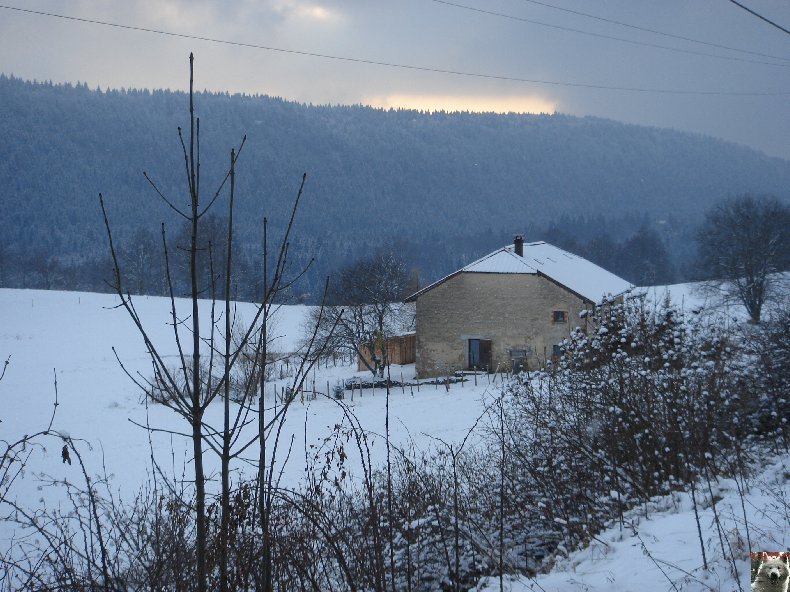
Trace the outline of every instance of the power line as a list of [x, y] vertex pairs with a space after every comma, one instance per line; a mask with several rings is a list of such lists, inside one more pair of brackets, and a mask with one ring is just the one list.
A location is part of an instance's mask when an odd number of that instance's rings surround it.
[[790, 61], [790, 58], [782, 57], [725, 45], [701, 40], [640, 26], [579, 11], [559, 6], [536, 0], [522, 0], [522, 1], [584, 17], [632, 29], [667, 37], [726, 50], [739, 52], [756, 56], [785, 61]]
[[729, 0], [734, 4], [745, 10], [760, 19], [768, 23], [786, 33], [790, 35], [790, 31], [771, 20], [763, 16], [751, 9], [740, 3], [735, 0]]
[[[687, 54], [709, 57], [717, 59], [781, 67], [788, 67], [790, 64], [782, 64], [732, 56], [725, 56], [687, 49], [677, 48], [669, 46], [647, 42], [634, 40], [558, 25], [517, 16], [478, 8], [445, 0], [431, 0], [432, 2], [483, 14], [536, 25], [569, 32], [641, 46]], [[766, 56], [775, 59], [787, 59], [771, 56]]]
[[790, 95], [790, 91], [761, 92], [751, 91], [704, 91], [616, 86], [523, 78], [513, 76], [468, 72], [430, 67], [372, 60], [368, 59], [310, 52], [221, 39], [102, 21], [4, 5], [0, 5], [2, 9], [84, 23], [98, 25], [132, 31], [143, 32], [173, 37], [274, 52], [399, 69], [494, 80], [555, 86], [639, 93], [650, 93], [670, 95], [723, 96], [781, 96]]

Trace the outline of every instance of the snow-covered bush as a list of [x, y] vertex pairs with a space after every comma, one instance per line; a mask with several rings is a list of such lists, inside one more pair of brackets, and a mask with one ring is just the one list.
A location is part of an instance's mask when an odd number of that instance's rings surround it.
[[519, 506], [528, 510], [530, 523], [561, 534], [567, 547], [586, 540], [630, 506], [673, 489], [683, 488], [704, 474], [726, 474], [744, 468], [746, 442], [752, 437], [756, 402], [752, 369], [735, 339], [719, 325], [708, 322], [702, 314], [680, 312], [668, 302], [652, 304], [641, 298], [630, 298], [621, 303], [611, 301], [590, 314], [592, 330], [575, 332], [563, 345], [563, 355], [547, 372], [529, 377], [509, 389], [507, 411], [509, 444], [507, 473], [513, 478], [512, 496], [520, 497]]
[[754, 361], [755, 368], [754, 379], [758, 394], [757, 408], [754, 425], [760, 435], [774, 445], [777, 452], [781, 449], [787, 451], [790, 444], [790, 369], [790, 306], [773, 310], [760, 325], [750, 325], [743, 327], [745, 347]]

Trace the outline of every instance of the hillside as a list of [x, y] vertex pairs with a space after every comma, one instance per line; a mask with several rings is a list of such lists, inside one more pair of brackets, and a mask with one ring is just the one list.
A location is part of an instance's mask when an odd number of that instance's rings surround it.
[[[687, 256], [690, 231], [705, 210], [722, 197], [749, 191], [790, 198], [790, 162], [768, 157], [750, 149], [703, 136], [565, 115], [508, 115], [381, 110], [359, 107], [301, 105], [276, 98], [204, 93], [195, 98], [201, 123], [203, 192], [207, 200], [219, 182], [231, 148], [248, 135], [239, 165], [237, 215], [240, 246], [252, 258], [259, 250], [262, 218], [267, 215], [274, 233], [282, 228], [303, 171], [308, 173], [307, 191], [298, 219], [293, 251], [296, 264], [317, 258], [304, 290], [314, 296], [326, 273], [355, 258], [385, 246], [395, 247], [429, 281], [522, 232], [534, 239], [553, 230], [586, 242], [602, 233], [619, 242], [645, 225], [658, 231], [676, 258]], [[187, 95], [171, 91], [92, 90], [87, 87], [28, 82], [0, 75], [0, 206], [4, 211], [0, 243], [0, 285], [43, 285], [46, 281], [3, 280], [13, 262], [30, 256], [30, 267], [46, 267], [47, 263], [83, 264], [80, 274], [63, 273], [72, 283], [50, 278], [53, 287], [101, 289], [100, 272], [108, 257], [96, 195], [105, 194], [118, 241], [131, 247], [156, 236], [163, 220], [175, 237], [180, 224], [141, 175], [144, 170], [175, 203], [184, 202], [183, 161], [176, 127], [188, 125]]]

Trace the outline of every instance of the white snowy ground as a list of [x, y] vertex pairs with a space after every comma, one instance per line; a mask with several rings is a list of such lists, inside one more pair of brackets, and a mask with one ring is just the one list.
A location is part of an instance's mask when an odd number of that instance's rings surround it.
[[[5, 377], [0, 384], [0, 439], [13, 439], [45, 428], [54, 402], [53, 377], [57, 376], [59, 406], [53, 428], [76, 441], [90, 473], [100, 473], [103, 465], [111, 476], [111, 486], [128, 498], [147, 480], [151, 470], [148, 434], [132, 422], [147, 423], [139, 390], [121, 370], [112, 351], [113, 346], [129, 371], [150, 375], [150, 363], [141, 339], [124, 310], [114, 308], [118, 297], [98, 294], [0, 289], [0, 362], [12, 356]], [[572, 554], [536, 581], [520, 580], [506, 583], [509, 590], [672, 591], [671, 579], [680, 590], [738, 590], [737, 586], [718, 550], [719, 538], [710, 508], [700, 516], [709, 560], [715, 570], [702, 577], [699, 540], [687, 496], [679, 495], [655, 502], [644, 519], [644, 508], [630, 513], [626, 522], [635, 525], [642, 542], [633, 533], [633, 527], [615, 525], [597, 538], [601, 541]], [[462, 439], [484, 409], [486, 399], [499, 388], [482, 376], [478, 384], [452, 385], [449, 391], [431, 386], [393, 392], [390, 404], [393, 443], [427, 449], [437, 436], [447, 441]], [[766, 459], [765, 491], [754, 481], [746, 500], [753, 549], [782, 550], [790, 547], [788, 512], [790, 493], [783, 471], [790, 463], [790, 457]], [[304, 473], [304, 446], [319, 443], [343, 417], [333, 401], [320, 398], [314, 401], [295, 402], [283, 431], [283, 442], [294, 444], [283, 474], [283, 484], [296, 485]], [[24, 506], [63, 503], [61, 489], [42, 486], [42, 476], [79, 481], [77, 467], [63, 464], [60, 458], [61, 439], [53, 436], [43, 440], [47, 450], [34, 450], [24, 479], [16, 483], [12, 492]], [[174, 360], [176, 352], [169, 323], [169, 302], [164, 298], [136, 297], [135, 304], [156, 345]], [[173, 474], [191, 471], [188, 441], [159, 432], [152, 437], [155, 456]], [[356, 393], [352, 407], [365, 430], [384, 432], [385, 398], [383, 391]], [[291, 306], [279, 310], [274, 332], [280, 335], [276, 348], [285, 352], [294, 349], [302, 334], [302, 323], [309, 307]], [[745, 540], [740, 500], [730, 482], [719, 484], [719, 514], [730, 540], [736, 540], [735, 528]], [[316, 370], [307, 381], [321, 391], [351, 376], [368, 376], [348, 366]], [[148, 423], [155, 428], [183, 431], [185, 423], [159, 404], [148, 408]], [[701, 297], [688, 286], [669, 287], [673, 301], [687, 308], [699, 305]], [[746, 544], [735, 552], [742, 583], [749, 580]], [[221, 405], [216, 404], [206, 414], [213, 425], [221, 425]], [[393, 379], [413, 378], [413, 366], [393, 369]], [[239, 305], [239, 314], [249, 320], [254, 313], [251, 305]], [[373, 445], [374, 462], [383, 458], [383, 445]], [[0, 546], [9, 534], [8, 525], [0, 525]], [[497, 579], [480, 583], [498, 589]], [[692, 575], [681, 587], [684, 571]], [[652, 291], [662, 298], [664, 287]], [[219, 463], [209, 461], [209, 471]]]
[[[117, 296], [85, 293], [0, 289], [0, 363], [11, 356], [5, 377], [0, 383], [0, 438], [11, 440], [46, 428], [54, 402], [54, 379], [57, 375], [58, 407], [53, 429], [75, 440], [90, 471], [101, 472], [103, 462], [115, 488], [129, 496], [145, 482], [151, 470], [149, 441], [146, 431], [132, 422], [164, 430], [186, 431], [186, 422], [161, 405], [149, 405], [147, 417], [139, 389], [121, 369], [112, 351], [113, 346], [128, 372], [151, 376], [151, 366], [142, 340], [125, 311], [116, 307]], [[483, 409], [482, 400], [491, 378], [482, 376], [478, 387], [455, 385], [450, 392], [434, 386], [392, 391], [390, 429], [393, 444], [406, 447], [413, 441], [418, 447], [427, 448], [435, 436], [450, 441], [462, 438]], [[296, 485], [304, 474], [306, 445], [319, 444], [343, 418], [339, 405], [324, 397], [310, 402], [298, 397], [289, 412], [282, 433], [279, 459], [282, 463], [292, 440], [290, 459], [285, 465], [282, 485]], [[45, 440], [46, 452], [34, 451], [25, 478], [13, 487], [21, 502], [54, 504], [59, 501], [56, 488], [40, 488], [40, 475], [78, 481], [77, 467], [61, 463], [62, 439], [51, 437]], [[135, 306], [157, 347], [175, 363], [177, 353], [169, 321], [169, 301], [165, 298], [135, 297]], [[157, 432], [151, 436], [156, 457], [171, 474], [191, 473], [191, 446], [186, 439]], [[366, 430], [383, 435], [385, 428], [385, 392], [368, 389], [345, 399]], [[308, 306], [284, 306], [276, 314], [273, 333], [281, 335], [272, 348], [291, 352], [303, 336], [302, 325]], [[321, 368], [311, 373], [305, 385], [323, 393], [342, 380], [356, 376], [368, 378], [369, 372], [357, 372], [355, 366]], [[219, 401], [207, 410], [207, 421], [216, 427], [222, 426], [222, 406]], [[414, 366], [392, 367], [393, 380], [414, 378]], [[238, 313], [249, 321], [255, 313], [251, 305], [241, 304]], [[381, 441], [371, 447], [374, 463], [383, 458]], [[209, 472], [220, 466], [210, 451], [205, 455]], [[274, 406], [273, 392], [268, 393], [267, 408]], [[272, 385], [279, 390], [289, 378]], [[258, 457], [254, 446], [247, 456]], [[184, 301], [184, 316], [191, 308]], [[257, 427], [250, 425], [250, 436]], [[201, 314], [207, 318], [208, 307]]]
[[[664, 592], [672, 590], [691, 592], [726, 592], [750, 589], [749, 541], [754, 550], [788, 550], [790, 543], [790, 456], [765, 458], [766, 466], [750, 479], [742, 503], [736, 483], [730, 479], [711, 484], [722, 535], [720, 539], [709, 492], [697, 490], [698, 502], [704, 507], [699, 516], [709, 571], [703, 569], [702, 551], [690, 494], [679, 493], [656, 499], [627, 513], [622, 528], [618, 522], [602, 533], [587, 548], [575, 552], [556, 563], [551, 572], [533, 579], [521, 578], [505, 581], [504, 589], [510, 592], [544, 591], [549, 592]], [[477, 590], [499, 590], [499, 578], [487, 578], [480, 582]], [[744, 511], [748, 521], [748, 540], [744, 517]], [[726, 560], [721, 551], [722, 541], [726, 550]], [[734, 565], [729, 559], [733, 556], [737, 559]]]

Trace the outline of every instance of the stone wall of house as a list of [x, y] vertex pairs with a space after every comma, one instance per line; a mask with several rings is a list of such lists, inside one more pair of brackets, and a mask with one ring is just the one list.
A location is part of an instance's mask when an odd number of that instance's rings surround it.
[[[417, 352], [416, 369], [419, 377], [442, 376], [468, 367], [468, 339], [491, 339], [492, 370], [511, 370], [511, 350], [526, 350], [529, 370], [539, 368], [553, 353], [553, 346], [565, 339], [576, 326], [585, 326], [578, 314], [589, 306], [578, 296], [543, 276], [523, 274], [460, 273], [422, 295], [417, 299]], [[565, 311], [565, 322], [554, 321], [553, 311]]]

